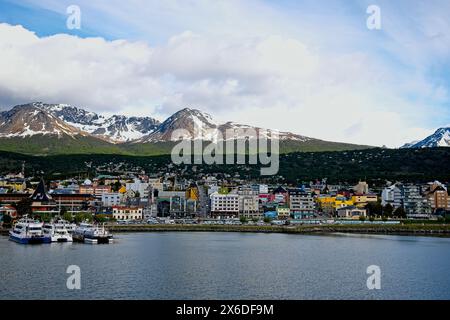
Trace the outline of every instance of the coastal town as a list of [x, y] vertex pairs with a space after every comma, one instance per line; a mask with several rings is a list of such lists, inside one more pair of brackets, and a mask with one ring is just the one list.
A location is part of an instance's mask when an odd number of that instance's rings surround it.
[[131, 172], [124, 172], [120, 174], [100, 174], [90, 177], [76, 177], [60, 180], [45, 180], [41, 177], [26, 177], [24, 169], [18, 173], [11, 173], [0, 177], [0, 220], [4, 227], [9, 227], [15, 220], [25, 216], [47, 222], [57, 217], [69, 222], [80, 223], [84, 221], [122, 225], [141, 224], [199, 224], [278, 225], [339, 223], [357, 224], [366, 223], [395, 223], [406, 220], [446, 221], [450, 216], [450, 199], [447, 185], [438, 181], [418, 183], [386, 182], [385, 186], [371, 187], [365, 180], [354, 184], [332, 184], [323, 179], [298, 185], [278, 184], [265, 184], [228, 176], [208, 174], [195, 180], [184, 178], [168, 173], [159, 175]]

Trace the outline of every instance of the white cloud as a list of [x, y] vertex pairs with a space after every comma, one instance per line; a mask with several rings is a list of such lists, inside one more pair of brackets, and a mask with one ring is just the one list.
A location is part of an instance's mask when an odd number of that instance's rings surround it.
[[[152, 47], [143, 42], [130, 42], [125, 40], [107, 41], [101, 38], [84, 39], [64, 34], [40, 38], [22, 27], [0, 24], [0, 100], [3, 105], [33, 101], [58, 102], [74, 104], [99, 112], [165, 116], [186, 106], [198, 108], [216, 115], [223, 120], [230, 120], [290, 131], [323, 139], [377, 145], [398, 146], [408, 141], [423, 137], [426, 130], [416, 125], [425, 112], [423, 106], [415, 105], [402, 98], [402, 94], [415, 84], [398, 86], [405, 80], [368, 53], [357, 52], [349, 53], [322, 52], [292, 37], [268, 36], [225, 36], [218, 38], [186, 31], [170, 38], [166, 44]], [[440, 99], [447, 94], [440, 88], [434, 94]]]

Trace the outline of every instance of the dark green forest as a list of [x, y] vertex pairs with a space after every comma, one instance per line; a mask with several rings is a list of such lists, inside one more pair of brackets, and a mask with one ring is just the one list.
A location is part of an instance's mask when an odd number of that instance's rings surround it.
[[158, 174], [170, 172], [187, 177], [193, 177], [207, 173], [220, 173], [247, 179], [262, 180], [274, 180], [294, 183], [324, 178], [328, 178], [328, 182], [354, 182], [360, 180], [379, 182], [400, 180], [407, 182], [422, 182], [436, 180], [446, 182], [450, 181], [450, 148], [410, 149], [387, 149], [378, 148], [363, 150], [324, 152], [297, 152], [280, 155], [280, 166], [278, 176], [261, 178], [258, 165], [173, 165], [169, 155], [139, 156], [100, 154], [91, 154], [40, 156], [32, 156], [7, 152], [0, 152], [0, 173], [3, 174], [20, 171], [25, 160], [26, 176], [44, 176], [48, 178], [62, 178], [76, 176], [90, 176], [101, 173], [123, 173], [127, 171], [139, 171], [144, 170], [148, 174]]

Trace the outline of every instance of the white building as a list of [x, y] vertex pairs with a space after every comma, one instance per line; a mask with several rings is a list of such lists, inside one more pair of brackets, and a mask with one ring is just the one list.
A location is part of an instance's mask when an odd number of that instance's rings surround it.
[[369, 192], [369, 188], [368, 184], [364, 181], [360, 181], [357, 185], [353, 187], [353, 190], [358, 194], [368, 194]]
[[267, 194], [269, 193], [269, 189], [268, 185], [264, 184], [260, 184], [259, 187], [259, 193], [262, 194]]
[[289, 190], [289, 207], [290, 211], [296, 218], [300, 218], [308, 216], [312, 216], [316, 213], [315, 201], [314, 197], [309, 193], [305, 192], [301, 190]]
[[142, 220], [143, 218], [143, 208], [141, 207], [134, 207], [120, 206], [117, 206], [113, 207], [113, 218], [119, 220]]
[[366, 209], [357, 208], [356, 206], [348, 206], [346, 207], [338, 208], [337, 211], [337, 215], [342, 218], [345, 218], [358, 219], [361, 217], [366, 217], [367, 214]]
[[215, 192], [210, 195], [211, 205], [211, 214], [214, 216], [226, 217], [233, 216], [239, 216], [239, 194], [235, 193], [222, 194], [217, 192]]
[[128, 191], [132, 190], [135, 194], [137, 192], [139, 193], [139, 197], [143, 198], [144, 197], [148, 197], [149, 195], [149, 183], [143, 182], [138, 179], [135, 179], [134, 182], [130, 183], [126, 183], [126, 190]]
[[262, 216], [259, 210], [259, 199], [258, 192], [250, 189], [242, 190], [238, 191], [239, 199], [239, 215], [249, 218], [261, 218]]
[[384, 206], [388, 204], [391, 204], [394, 209], [398, 208], [402, 206], [403, 206], [404, 195], [403, 190], [403, 186], [400, 184], [395, 184], [390, 186], [383, 189], [381, 197], [382, 201], [382, 205]]
[[105, 193], [101, 195], [101, 200], [104, 207], [110, 207], [117, 206], [121, 203], [122, 197], [123, 195], [119, 193]]

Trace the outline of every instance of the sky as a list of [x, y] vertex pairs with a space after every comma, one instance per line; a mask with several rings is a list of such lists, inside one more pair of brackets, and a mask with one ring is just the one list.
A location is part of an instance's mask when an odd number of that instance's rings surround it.
[[[398, 147], [410, 141], [423, 139], [438, 128], [450, 125], [450, 1], [446, 0], [321, 0], [160, 0], [101, 0], [0, 0], [0, 108], [7, 109], [18, 104], [35, 101], [70, 104], [107, 115], [118, 114], [154, 117], [162, 120], [184, 107], [199, 109], [210, 114], [218, 121], [230, 121], [296, 133], [320, 139], [378, 146]], [[380, 29], [369, 29], [367, 8], [375, 4], [380, 10]], [[80, 29], [69, 29], [67, 7], [77, 5], [80, 10]]]

